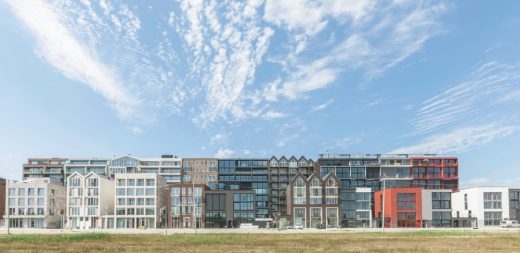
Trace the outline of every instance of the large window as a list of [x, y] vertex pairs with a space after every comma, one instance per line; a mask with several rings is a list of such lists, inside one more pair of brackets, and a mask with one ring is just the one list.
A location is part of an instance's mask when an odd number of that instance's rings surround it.
[[[520, 192], [516, 191], [510, 191], [509, 195], [510, 203], [510, 208], [512, 209], [516, 209], [520, 208], [519, 206], [520, 202]], [[517, 217], [517, 219], [520, 218], [520, 217]]]
[[366, 192], [359, 192], [355, 194], [356, 198], [356, 209], [369, 210], [370, 208], [370, 193]]
[[451, 193], [447, 192], [432, 192], [432, 209], [451, 209]]
[[415, 210], [416, 208], [416, 198], [415, 193], [399, 193], [398, 192], [397, 197], [398, 210]]
[[318, 224], [322, 224], [322, 208], [310, 208], [311, 218], [310, 216], [311, 221], [311, 225], [310, 223], [311, 228], [316, 228]]
[[500, 192], [484, 192], [484, 209], [501, 209], [502, 207], [502, 193]]
[[306, 190], [304, 181], [301, 179], [297, 179], [293, 187], [294, 192], [293, 195], [294, 201], [293, 199], [294, 204], [306, 204]]
[[365, 178], [365, 168], [361, 167], [355, 167], [351, 169], [351, 178], [354, 179], [361, 179]]
[[415, 227], [416, 223], [416, 213], [414, 212], [398, 212], [398, 219], [397, 223], [398, 227]]
[[327, 226], [329, 228], [336, 228], [338, 225], [338, 208], [326, 208], [326, 212]]
[[306, 218], [305, 211], [307, 209], [303, 208], [294, 208], [294, 226], [300, 226], [305, 227], [306, 221], [305, 216]]
[[432, 226], [435, 227], [450, 227], [451, 225], [451, 212], [449, 211], [445, 211], [439, 212], [436, 211], [432, 212]]
[[502, 219], [502, 212], [486, 212], [488, 211], [484, 212], [484, 225], [487, 226], [499, 226]]
[[[310, 204], [316, 205], [318, 204], [322, 204], [322, 192], [323, 190], [320, 183], [320, 180], [316, 178], [315, 178], [311, 180], [310, 195]], [[313, 226], [311, 225], [311, 227], [315, 227]], [[312, 219], [311, 222], [312, 224]]]

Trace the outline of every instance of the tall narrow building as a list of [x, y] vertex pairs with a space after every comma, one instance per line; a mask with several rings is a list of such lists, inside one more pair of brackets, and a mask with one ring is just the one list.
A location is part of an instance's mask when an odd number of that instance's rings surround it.
[[309, 177], [315, 170], [315, 164], [312, 159], [308, 159], [302, 156], [298, 159], [293, 156], [289, 158], [283, 156], [279, 158], [273, 156], [269, 161], [269, 186], [270, 190], [269, 195], [271, 217], [275, 218], [280, 215], [287, 215], [287, 187], [290, 180], [298, 173], [299, 173], [305, 177]]

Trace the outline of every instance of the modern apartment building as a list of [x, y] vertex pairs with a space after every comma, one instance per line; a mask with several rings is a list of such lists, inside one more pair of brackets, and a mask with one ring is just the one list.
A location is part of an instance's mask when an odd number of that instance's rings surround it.
[[86, 174], [91, 172], [102, 175], [108, 176], [108, 164], [109, 160], [105, 159], [96, 158], [84, 159], [79, 159], [73, 158], [75, 159], [68, 159], [65, 161], [64, 170], [65, 178], [68, 178], [72, 174], [76, 172], [82, 174]]
[[510, 188], [509, 191], [509, 207], [510, 209], [509, 214], [509, 218], [513, 220], [520, 220], [520, 189], [514, 189]]
[[255, 219], [256, 215], [255, 192], [254, 190], [219, 190], [215, 191], [207, 191], [205, 194], [205, 228], [238, 228], [242, 223], [252, 224], [256, 223]]
[[476, 218], [476, 224], [471, 225], [480, 227], [487, 226], [499, 226], [502, 219], [506, 219], [510, 217], [510, 205], [509, 189], [506, 187], [475, 187], [473, 188], [463, 189], [458, 192], [453, 193], [452, 200], [453, 211], [452, 212], [453, 217], [460, 218]]
[[452, 190], [448, 189], [423, 189], [421, 193], [422, 193], [422, 227], [438, 227], [436, 228], [445, 227], [452, 227], [452, 209], [451, 205], [452, 199]]
[[373, 226], [372, 216], [373, 217], [372, 211], [373, 195], [372, 188], [357, 187], [355, 190], [347, 191], [343, 194], [341, 194], [340, 202], [341, 208], [341, 215], [342, 227], [363, 227], [365, 228]]
[[158, 174], [163, 176], [167, 183], [172, 183], [181, 182], [181, 175], [182, 159], [171, 155], [163, 155], [159, 158], [138, 158], [128, 155], [109, 160], [108, 173], [112, 179], [115, 174], [136, 173], [145, 173]]
[[[256, 213], [255, 218], [260, 219], [270, 218], [269, 211], [269, 205], [268, 194], [269, 184], [268, 159], [222, 159], [218, 161], [218, 190], [251, 190], [255, 191], [254, 202], [256, 205]], [[248, 206], [251, 202], [249, 198], [244, 198], [244, 200]]]
[[269, 191], [270, 212], [272, 217], [276, 217], [279, 215], [287, 215], [287, 195], [286, 191], [289, 182], [297, 173], [301, 173], [305, 178], [309, 177], [315, 170], [315, 164], [312, 159], [308, 159], [303, 156], [297, 159], [297, 158], [293, 156], [287, 159], [285, 156], [278, 158], [274, 156], [269, 161]]
[[66, 178], [64, 174], [64, 165], [67, 159], [65, 158], [29, 158], [26, 164], [23, 164], [23, 180], [35, 178], [50, 178], [64, 184]]
[[86, 174], [82, 174], [78, 172], [75, 172], [67, 178], [66, 190], [67, 188], [67, 227], [75, 229], [97, 229], [109, 227], [111, 221], [104, 219], [105, 216], [112, 215], [114, 211], [114, 181], [105, 176], [91, 172]]
[[115, 228], [119, 229], [138, 228], [159, 228], [167, 225], [167, 206], [169, 189], [164, 178], [158, 174], [136, 173], [127, 173], [121, 174], [117, 173], [115, 177], [116, 186], [112, 196], [115, 194], [114, 204], [115, 224]]
[[288, 197], [288, 215], [292, 218], [291, 222], [295, 227], [314, 228], [323, 223], [327, 228], [334, 228], [339, 227], [339, 215], [340, 211], [339, 196], [340, 181], [332, 172], [323, 177], [316, 172], [307, 178], [299, 173], [290, 181], [287, 189]]
[[458, 163], [457, 158], [451, 157], [438, 157], [434, 155], [423, 154], [419, 155], [409, 154], [321, 154], [317, 162], [320, 167], [320, 175], [323, 176], [331, 172], [335, 174], [341, 182], [342, 216], [342, 226], [347, 227], [358, 226], [354, 218], [352, 208], [342, 201], [351, 201], [351, 195], [358, 187], [367, 188], [372, 188], [373, 193], [374, 192], [384, 188], [405, 188], [416, 187], [428, 189], [447, 189], [458, 190]]
[[204, 184], [182, 183], [174, 183], [169, 186], [170, 188], [170, 196], [168, 205], [169, 223], [168, 227], [175, 228], [205, 228], [205, 192], [210, 188]]
[[50, 178], [33, 178], [19, 182], [10, 181], [8, 187], [8, 195], [5, 202], [9, 216], [8, 222], [11, 228], [43, 228], [54, 229], [62, 227], [66, 203], [66, 190], [62, 183]]
[[384, 208], [385, 227], [451, 227], [451, 189], [422, 189], [418, 187], [413, 188], [390, 188], [384, 189], [375, 193], [375, 211], [376, 217], [379, 221], [378, 227], [381, 223]]
[[182, 158], [182, 181], [186, 183], [191, 183], [192, 181], [196, 184], [203, 184], [208, 186], [212, 190], [217, 190], [217, 184], [218, 172], [217, 174], [218, 159], [214, 158]]

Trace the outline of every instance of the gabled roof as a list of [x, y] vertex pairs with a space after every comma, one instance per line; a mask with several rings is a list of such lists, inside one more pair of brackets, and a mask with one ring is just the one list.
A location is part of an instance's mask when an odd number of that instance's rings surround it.
[[299, 172], [297, 172], [293, 178], [289, 181], [290, 182], [288, 183], [292, 185], [297, 178], [299, 178], [303, 179], [306, 184], [307, 182], [307, 180], [304, 175]]
[[287, 158], [285, 156], [281, 156], [283, 157], [280, 157], [279, 161], [283, 161], [281, 160], [287, 161]]
[[306, 162], [309, 161], [303, 156], [301, 156], [298, 160], [300, 163], [302, 160]]
[[297, 159], [293, 156], [292, 155], [289, 159], [289, 161], [297, 161]]
[[278, 161], [278, 159], [274, 156], [272, 156], [269, 160], [270, 161], [274, 161], [272, 160]]
[[336, 182], [339, 182], [339, 180], [333, 172], [329, 172], [329, 173], [322, 177], [322, 180], [325, 182], [330, 178], [332, 177]]

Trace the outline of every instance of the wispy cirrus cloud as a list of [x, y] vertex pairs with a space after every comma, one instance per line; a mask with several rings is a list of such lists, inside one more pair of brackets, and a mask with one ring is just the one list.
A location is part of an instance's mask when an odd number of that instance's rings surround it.
[[325, 109], [333, 103], [334, 103], [335, 100], [334, 99], [330, 99], [325, 102], [312, 107], [310, 111], [311, 112], [315, 112], [320, 111]]
[[141, 101], [122, 85], [119, 79], [109, 67], [104, 64], [86, 47], [79, 41], [75, 37], [68, 27], [64, 25], [60, 11], [54, 8], [44, 1], [39, 0], [31, 1], [22, 0], [18, 1], [13, 1], [8, 2], [13, 11], [20, 20], [22, 20], [36, 38], [37, 42], [37, 54], [68, 78], [84, 83], [105, 97], [114, 108], [120, 117], [124, 119], [132, 118]]
[[450, 153], [460, 153], [466, 151], [474, 146], [485, 144], [493, 141], [496, 139], [511, 135], [512, 134], [519, 130], [519, 126], [509, 125], [503, 125], [499, 123], [492, 123], [483, 125], [458, 128], [448, 132], [432, 135], [423, 139], [416, 144], [399, 148], [391, 151], [390, 153], [400, 154], [405, 153], [443, 154]]
[[[428, 2], [391, 2], [359, 1], [355, 4], [345, 4], [341, 1], [327, 1], [323, 2], [301, 1], [293, 5], [290, 11], [284, 11], [287, 3], [281, 3], [276, 0], [277, 4], [266, 2], [266, 12], [263, 18], [281, 27], [286, 28], [294, 34], [293, 47], [295, 51], [289, 54], [285, 60], [279, 60], [283, 65], [286, 72], [284, 76], [269, 84], [264, 89], [265, 96], [268, 101], [276, 101], [280, 96], [291, 99], [306, 98], [305, 94], [315, 90], [322, 89], [335, 82], [343, 72], [355, 70], [362, 70], [368, 79], [375, 78], [420, 50], [428, 40], [442, 32], [442, 25], [436, 20], [449, 8], [442, 2], [433, 4]], [[322, 55], [309, 61], [304, 56], [308, 38], [324, 32], [330, 23], [335, 23], [345, 27], [349, 33], [330, 49], [319, 52], [313, 51], [313, 55]], [[310, 18], [300, 18], [308, 14]], [[271, 4], [277, 8], [268, 8]], [[324, 21], [327, 16], [330, 20]], [[301, 46], [303, 40], [305, 46]]]
[[[476, 69], [470, 76], [468, 80], [454, 86], [427, 100], [418, 108], [416, 116], [410, 123], [415, 129], [414, 134], [419, 134], [431, 132], [435, 130], [446, 128], [447, 126], [477, 119], [484, 119], [489, 120], [489, 117], [495, 117], [497, 109], [509, 103], [516, 103], [520, 97], [519, 87], [520, 79], [520, 63], [509, 64], [492, 61], [483, 64]], [[514, 110], [505, 115], [500, 115], [500, 117], [508, 118], [512, 116], [520, 116], [520, 112]]]

